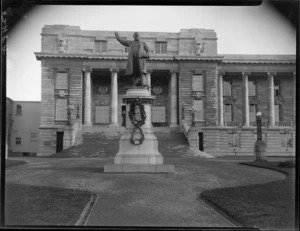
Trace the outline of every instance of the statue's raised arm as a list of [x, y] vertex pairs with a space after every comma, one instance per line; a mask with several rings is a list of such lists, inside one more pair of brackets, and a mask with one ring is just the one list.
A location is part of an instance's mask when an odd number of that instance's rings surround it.
[[147, 71], [146, 66], [146, 60], [149, 59], [150, 54], [150, 50], [148, 46], [145, 42], [141, 41], [140, 42], [140, 37], [138, 32], [135, 32], [133, 35], [134, 40], [129, 41], [126, 39], [121, 39], [117, 31], [115, 31], [115, 36], [118, 41], [123, 45], [129, 48], [127, 49], [128, 56], [126, 70], [125, 75], [133, 78], [133, 85], [136, 86], [146, 86], [150, 87], [150, 83], [146, 83], [146, 75]]
[[118, 32], [117, 31], [113, 32], [115, 33], [115, 36], [118, 41], [123, 45], [127, 47], [129, 47], [129, 42], [125, 39], [120, 38]]

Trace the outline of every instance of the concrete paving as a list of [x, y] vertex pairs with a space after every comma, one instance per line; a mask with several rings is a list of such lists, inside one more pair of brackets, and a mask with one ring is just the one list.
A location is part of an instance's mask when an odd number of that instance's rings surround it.
[[13, 183], [57, 187], [84, 190], [97, 194], [97, 199], [85, 224], [89, 226], [143, 226], [208, 227], [233, 227], [233, 224], [196, 197], [204, 190], [223, 187], [230, 187], [269, 182], [284, 179], [284, 175], [278, 172], [238, 164], [237, 160], [186, 158], [164, 158], [164, 164], [174, 164], [176, 173], [163, 173], [159, 174], [149, 173], [103, 173], [103, 165], [113, 163], [113, 158], [30, 158], [14, 158], [25, 160], [29, 164], [10, 168], [6, 170], [6, 183]]

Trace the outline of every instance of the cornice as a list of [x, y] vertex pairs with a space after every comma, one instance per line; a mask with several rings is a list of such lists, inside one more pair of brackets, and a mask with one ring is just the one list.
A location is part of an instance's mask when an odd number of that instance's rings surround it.
[[[243, 55], [247, 58], [234, 59], [230, 59], [225, 56], [179, 56], [181, 55], [173, 56], [157, 56], [153, 55], [148, 59], [154, 61], [210, 61], [219, 62], [222, 64], [296, 64], [296, 58], [293, 58], [293, 56], [289, 56], [288, 58], [281, 58], [275, 55], [266, 59], [262, 57], [257, 56], [256, 58], [252, 58], [251, 55]], [[36, 60], [40, 60], [48, 58], [58, 58], [77, 59], [100, 60], [127, 60], [128, 54], [114, 55], [103, 55], [89, 54], [67, 53], [51, 53], [35, 52]]]

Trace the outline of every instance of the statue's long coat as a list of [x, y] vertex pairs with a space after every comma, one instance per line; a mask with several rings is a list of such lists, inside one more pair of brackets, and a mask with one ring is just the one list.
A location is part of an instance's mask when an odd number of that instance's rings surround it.
[[140, 73], [142, 73], [146, 74], [146, 59], [142, 57], [149, 56], [150, 50], [148, 46], [145, 42], [139, 41], [129, 41], [124, 39], [118, 38], [116, 39], [123, 45], [127, 47], [129, 47], [128, 52], [127, 67], [125, 75], [132, 75], [133, 73], [133, 44], [134, 42], [138, 42], [139, 44], [139, 63]]

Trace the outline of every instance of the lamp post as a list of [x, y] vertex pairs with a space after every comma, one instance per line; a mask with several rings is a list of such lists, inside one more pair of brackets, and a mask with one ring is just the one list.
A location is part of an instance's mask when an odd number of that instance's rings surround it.
[[257, 140], [262, 140], [262, 135], [261, 120], [261, 112], [257, 112], [256, 116], [257, 132]]
[[182, 102], [181, 105], [181, 119], [184, 120], [185, 118], [185, 114], [184, 116], [185, 110], [185, 106], [186, 106], [185, 102]]
[[262, 113], [261, 112], [257, 112], [256, 116], [257, 132], [257, 141], [255, 143], [254, 147], [255, 157], [255, 161], [267, 161], [265, 160], [266, 154], [266, 145], [263, 141], [262, 138], [262, 134], [261, 117]]

